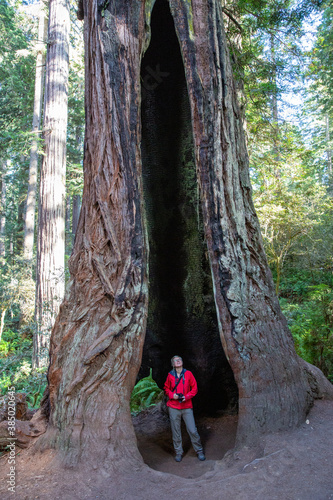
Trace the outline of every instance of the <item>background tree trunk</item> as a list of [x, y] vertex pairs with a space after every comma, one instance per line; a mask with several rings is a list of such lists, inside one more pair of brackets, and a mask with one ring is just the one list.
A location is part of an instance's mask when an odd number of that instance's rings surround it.
[[71, 234], [70, 230], [71, 226], [71, 196], [67, 194], [66, 198], [65, 209], [65, 253], [66, 255], [70, 255], [72, 246], [71, 242], [72, 242]]
[[73, 246], [75, 240], [75, 236], [77, 231], [79, 221], [79, 217], [81, 208], [81, 196], [79, 195], [73, 195], [72, 200], [72, 244]]
[[3, 332], [4, 330], [5, 320], [5, 316], [7, 311], [7, 307], [6, 306], [2, 306], [0, 316], [0, 340], [1, 342]]
[[[81, 215], [70, 266], [72, 279], [52, 333], [48, 399], [43, 402], [50, 405], [50, 420], [47, 434], [43, 438], [40, 446], [53, 442], [62, 450], [68, 463], [90, 458], [107, 466], [140, 462], [129, 410], [129, 398], [140, 366], [147, 314], [147, 239], [143, 216], [143, 197], [140, 149], [140, 59], [149, 42], [148, 28], [154, 2], [117, 0], [99, 7], [97, 1], [85, 0], [84, 5], [87, 76], [86, 101], [85, 180]], [[303, 420], [315, 396], [331, 392], [331, 385], [320, 385], [317, 372], [311, 371], [296, 355], [291, 336], [280, 310], [261, 240], [259, 225], [252, 202], [245, 143], [223, 28], [222, 9], [219, 0], [201, 1], [169, 0], [182, 53], [191, 109], [196, 166], [200, 190], [205, 237], [208, 249], [220, 336], [239, 389], [239, 417], [238, 444], [249, 443], [264, 432], [292, 427]], [[156, 0], [157, 15], [162, 12], [166, 0]]]
[[326, 113], [325, 118], [326, 138], [326, 146], [327, 144], [326, 151], [327, 155], [328, 175], [328, 180], [329, 190], [332, 195], [333, 184], [333, 180], [332, 161], [332, 153], [330, 143], [330, 126], [329, 117], [328, 113]]
[[277, 80], [276, 46], [276, 44], [273, 32], [270, 35], [270, 51], [271, 73], [270, 81], [271, 85], [271, 100], [272, 122], [272, 127], [274, 150], [274, 159], [276, 163], [275, 170], [274, 168], [276, 178], [280, 178], [280, 170], [278, 165], [280, 161], [279, 140], [279, 124], [277, 91], [278, 87]]
[[45, 42], [47, 34], [47, 18], [45, 10], [45, 4], [43, 0], [40, 0], [38, 39], [36, 48], [37, 52], [36, 61], [35, 81], [34, 108], [32, 128], [33, 137], [30, 155], [28, 189], [26, 203], [23, 251], [24, 257], [31, 262], [33, 255], [35, 220], [35, 211], [37, 192], [38, 155], [38, 146], [39, 142], [38, 137], [41, 123], [43, 95], [45, 68]]
[[36, 305], [35, 316], [37, 327], [37, 331], [34, 337], [34, 345], [33, 364], [37, 367], [47, 364], [50, 331], [64, 295], [65, 209], [66, 142], [67, 122], [67, 105], [69, 58], [68, 54], [70, 22], [68, 0], [50, 0], [48, 39], [48, 48], [46, 66], [45, 101], [43, 131], [45, 144], [43, 161], [41, 170], [40, 183], [37, 255], [36, 291]]

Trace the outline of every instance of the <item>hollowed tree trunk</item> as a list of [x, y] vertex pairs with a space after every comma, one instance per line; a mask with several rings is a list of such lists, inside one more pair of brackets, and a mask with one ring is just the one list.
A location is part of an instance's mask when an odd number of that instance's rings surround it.
[[[149, 43], [149, 25], [154, 1], [116, 0], [109, 3], [85, 0], [83, 7], [85, 23], [86, 63], [86, 98], [85, 181], [80, 219], [70, 266], [72, 279], [52, 334], [49, 385], [50, 420], [45, 442], [54, 441], [70, 463], [90, 456], [103, 462], [116, 464], [123, 458], [140, 462], [129, 412], [129, 398], [140, 366], [146, 326], [148, 299], [148, 245], [143, 207], [140, 107], [140, 68], [142, 56]], [[260, 433], [294, 426], [303, 420], [315, 396], [332, 393], [330, 385], [297, 357], [285, 320], [281, 313], [263, 249], [257, 217], [252, 204], [247, 155], [223, 27], [221, 6], [219, 0], [169, 0], [182, 54], [191, 110], [193, 139], [205, 239], [207, 244], [220, 337], [239, 389], [239, 417], [238, 444], [247, 443], [257, 438]], [[161, 13], [166, 0], [157, 0], [155, 9]]]

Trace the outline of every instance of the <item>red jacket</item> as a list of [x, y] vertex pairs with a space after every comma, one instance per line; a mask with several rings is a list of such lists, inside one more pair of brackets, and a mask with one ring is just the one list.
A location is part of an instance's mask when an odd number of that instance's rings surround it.
[[[198, 392], [197, 383], [193, 375], [190, 371], [186, 370], [182, 377], [182, 379], [175, 390], [173, 390], [177, 381], [175, 374], [175, 370], [172, 370], [168, 375], [166, 381], [164, 385], [164, 390], [169, 399], [166, 406], [177, 409], [182, 409], [193, 408], [192, 399]], [[181, 403], [178, 399], [173, 399], [173, 393], [182, 393], [185, 397], [185, 401]]]

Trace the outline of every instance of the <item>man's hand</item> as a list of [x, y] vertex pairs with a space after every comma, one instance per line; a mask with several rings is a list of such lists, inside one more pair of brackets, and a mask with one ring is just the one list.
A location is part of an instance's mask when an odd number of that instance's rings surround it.
[[[178, 395], [175, 393], [173, 395], [173, 399], [178, 400], [180, 399]], [[182, 402], [184, 402], [186, 399], [184, 395], [181, 401]]]

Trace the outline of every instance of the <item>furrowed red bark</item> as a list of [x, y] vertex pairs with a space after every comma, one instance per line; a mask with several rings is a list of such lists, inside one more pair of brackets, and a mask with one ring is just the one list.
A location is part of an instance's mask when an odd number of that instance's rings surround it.
[[[144, 219], [140, 143], [140, 66], [142, 55], [149, 41], [149, 21], [154, 2], [116, 0], [106, 4], [86, 0], [83, 4], [85, 22], [86, 68], [86, 129], [84, 166], [85, 180], [81, 213], [72, 256], [70, 260], [71, 282], [52, 334], [49, 385], [50, 423], [43, 443], [52, 441], [63, 450], [68, 464], [93, 456], [107, 466], [119, 464], [123, 460], [140, 463], [129, 410], [129, 398], [140, 366], [147, 314], [147, 252], [148, 244]], [[223, 28], [222, 9], [219, 0], [169, 0], [182, 53], [191, 108], [197, 172], [221, 340], [236, 379], [239, 391], [238, 445], [255, 441], [261, 433], [295, 426], [303, 420], [314, 398], [332, 395], [332, 387], [320, 374], [297, 357], [290, 333], [280, 309], [263, 249], [258, 220], [252, 204], [246, 147]]]
[[112, 14], [99, 8], [96, 1], [87, 1], [84, 5], [85, 18], [86, 84], [86, 126], [84, 172], [85, 177], [81, 212], [70, 267], [72, 279], [52, 334], [49, 379], [50, 424], [47, 439], [55, 432], [58, 446], [66, 451], [66, 461], [70, 463], [93, 457], [111, 465], [121, 457], [128, 462], [140, 461], [129, 410], [129, 399], [140, 364], [147, 314], [147, 245], [143, 219], [140, 147], [140, 63], [145, 37], [145, 6], [143, 2], [112, 2]]
[[[281, 310], [274, 290], [274, 286], [263, 248], [259, 224], [252, 201], [246, 145], [223, 27], [222, 8], [218, 1], [212, 2], [169, 0], [182, 50], [190, 98], [196, 153], [196, 161], [203, 209], [206, 239], [209, 250], [215, 297], [222, 344], [233, 371], [239, 389], [239, 410], [238, 443], [254, 442], [260, 433], [292, 427], [303, 421], [315, 394], [309, 384], [313, 379], [305, 364], [296, 354], [292, 338]], [[326, 390], [332, 395], [332, 387], [320, 375], [315, 393]]]

